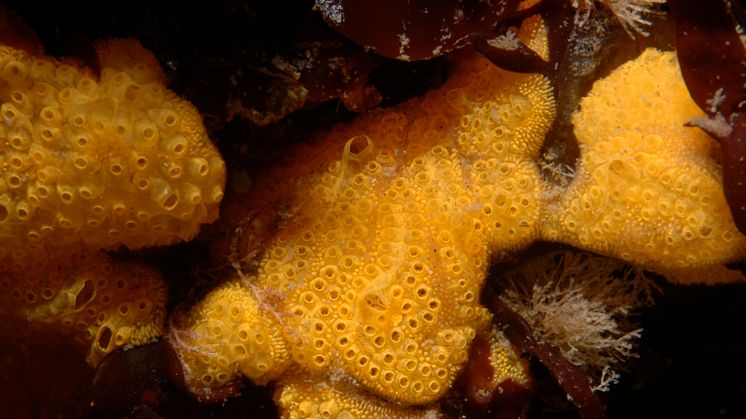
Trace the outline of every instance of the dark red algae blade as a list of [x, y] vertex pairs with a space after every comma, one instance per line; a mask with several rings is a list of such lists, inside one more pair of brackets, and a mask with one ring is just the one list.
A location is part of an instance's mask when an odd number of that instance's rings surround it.
[[746, 76], [743, 62], [746, 58], [746, 50], [737, 30], [734, 13], [738, 13], [737, 4], [728, 0], [669, 0], [668, 4], [676, 23], [676, 46], [682, 74], [692, 98], [702, 109], [711, 114], [719, 112], [726, 117], [743, 109], [741, 103], [746, 97], [745, 86]]
[[458, 385], [462, 390], [464, 399], [469, 402], [461, 407], [463, 414], [470, 418], [476, 418], [489, 417], [493, 419], [511, 419], [521, 417], [529, 404], [533, 395], [533, 388], [509, 379], [502, 382], [494, 389], [489, 385], [493, 382], [495, 371], [490, 360], [491, 351], [490, 342], [482, 336], [477, 335], [471, 345], [468, 362], [461, 377], [459, 378]]
[[487, 395], [483, 390], [491, 380], [494, 374], [494, 369], [489, 359], [491, 348], [488, 340], [478, 336], [472, 342], [469, 357], [464, 374], [464, 381], [465, 395], [469, 402], [480, 406], [484, 406], [490, 403], [491, 395]]
[[[505, 70], [522, 73], [547, 72], [548, 64], [535, 52], [519, 41], [517, 39], [513, 48], [501, 48], [491, 45], [485, 37], [481, 36], [475, 39], [475, 43], [477, 50], [490, 60], [494, 64], [498, 67]], [[506, 33], [512, 30], [504, 27], [502, 31], [497, 31], [497, 33]]]
[[429, 0], [383, 0], [379, 1], [357, 0], [316, 0], [316, 7], [329, 25], [356, 43], [385, 57], [409, 61], [424, 60], [452, 51], [471, 43], [474, 36], [491, 31], [499, 21], [514, 11], [520, 1], [515, 0], [443, 0], [436, 2]]
[[90, 389], [90, 399], [83, 416], [87, 418], [119, 417], [136, 415], [138, 417], [161, 417], [157, 412], [160, 406], [184, 380], [180, 362], [166, 339], [128, 350], [118, 350], [108, 355], [97, 368]]
[[714, 120], [718, 120], [721, 127], [714, 135], [721, 142], [722, 152], [724, 192], [736, 225], [741, 232], [746, 234], [746, 119], [744, 115], [746, 104], [746, 48], [744, 34], [744, 16], [742, 6], [735, 0], [702, 0], [695, 2], [688, 0], [668, 0], [672, 15], [676, 21], [676, 37], [678, 56], [683, 77], [694, 101]]
[[523, 351], [538, 359], [566, 392], [569, 399], [575, 404], [582, 418], [587, 419], [605, 418], [605, 408], [599, 397], [592, 391], [588, 377], [580, 371], [561, 355], [558, 349], [549, 344], [537, 342], [529, 326], [523, 318], [504, 304], [496, 293], [486, 289], [484, 298], [486, 305], [492, 312], [494, 320], [503, 331], [510, 342]]
[[735, 113], [731, 120], [732, 131], [728, 138], [722, 141], [723, 156], [722, 159], [724, 192], [732, 214], [735, 224], [741, 233], [746, 234], [746, 112]]

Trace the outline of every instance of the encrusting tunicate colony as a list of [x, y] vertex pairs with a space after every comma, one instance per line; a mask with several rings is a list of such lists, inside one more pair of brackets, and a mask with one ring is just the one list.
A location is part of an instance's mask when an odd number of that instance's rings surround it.
[[[322, 388], [361, 388], [405, 406], [432, 404], [447, 391], [465, 363], [472, 338], [489, 330], [490, 314], [478, 302], [488, 263], [542, 238], [590, 249], [656, 270], [718, 265], [746, 255], [746, 242], [730, 221], [712, 156], [713, 141], [684, 123], [694, 115], [672, 54], [649, 50], [595, 86], [576, 118], [581, 154], [577, 175], [562, 187], [543, 181], [536, 163], [541, 145], [554, 116], [553, 93], [548, 79], [536, 74], [516, 74], [499, 69], [478, 54], [465, 59], [442, 87], [394, 108], [374, 111], [324, 134], [310, 150], [302, 148], [288, 164], [262, 174], [255, 183], [246, 212], [257, 217], [240, 232], [253, 240], [237, 243], [236, 256], [249, 255], [244, 266], [256, 266], [256, 273], [242, 274], [216, 289], [192, 311], [176, 319], [175, 346], [185, 366], [187, 382], [194, 393], [206, 395], [233, 382], [242, 373], [258, 382], [277, 376], [276, 400], [288, 417], [329, 413], [375, 417], [382, 408], [370, 400], [367, 408], [340, 402], [346, 408], [333, 410]], [[257, 310], [252, 345], [235, 346], [238, 327], [226, 302]], [[604, 89], [631, 68], [640, 80], [654, 73], [657, 81], [629, 85], [622, 95], [635, 103], [615, 102]], [[675, 102], [665, 119], [653, 116], [656, 105]], [[507, 356], [500, 369], [522, 371], [516, 358]], [[658, 201], [653, 207], [633, 203], [652, 192]], [[258, 242], [264, 245], [255, 260], [249, 245]], [[282, 339], [266, 336], [267, 330], [280, 330]], [[623, 146], [628, 138], [650, 138]], [[673, 160], [696, 171], [674, 168]], [[255, 347], [259, 334], [267, 343]], [[268, 350], [280, 356], [267, 361]], [[611, 195], [599, 199], [599, 188]], [[277, 228], [266, 228], [273, 216]], [[521, 34], [542, 32], [522, 28]]]
[[[490, 324], [490, 314], [478, 301], [490, 259], [525, 246], [538, 238], [543, 191], [537, 166], [533, 163], [554, 116], [553, 91], [547, 78], [534, 74], [516, 74], [499, 69], [483, 57], [475, 56], [464, 62], [443, 87], [392, 109], [372, 111], [350, 124], [337, 126], [322, 139], [313, 158], [299, 152], [297, 161], [259, 177], [246, 212], [261, 211], [266, 202], [280, 202], [286, 212], [258, 262], [257, 274], [225, 283], [177, 323], [175, 346], [184, 362], [188, 384], [197, 394], [206, 394], [233, 381], [243, 371], [262, 371], [247, 375], [262, 383], [269, 376], [291, 381], [288, 365], [325, 381], [329, 374], [347, 376], [382, 398], [407, 404], [426, 404], [435, 401], [448, 390], [467, 359], [470, 341]], [[263, 328], [253, 328], [267, 342], [257, 349], [255, 335], [251, 335], [251, 345], [236, 346], [240, 326], [252, 323], [234, 321], [230, 306], [258, 308], [256, 316]], [[266, 358], [270, 340], [279, 358], [274, 363]], [[280, 330], [282, 347], [267, 335], [267, 330]], [[281, 395], [281, 404], [293, 404], [294, 392]]]
[[0, 310], [3, 315], [51, 324], [83, 345], [89, 363], [96, 366], [103, 356], [120, 347], [145, 343], [163, 334], [166, 294], [162, 279], [155, 271], [130, 263], [113, 263], [101, 250], [125, 246], [131, 248], [168, 244], [194, 237], [202, 223], [216, 220], [225, 180], [225, 168], [221, 157], [208, 138], [197, 109], [164, 87], [164, 75], [153, 55], [134, 40], [105, 40], [95, 44], [101, 67], [100, 77], [72, 60], [58, 60], [42, 56], [33, 56], [9, 46], [0, 46], [0, 230]]
[[196, 109], [164, 87], [162, 71], [152, 55], [133, 40], [114, 40], [97, 44], [102, 76], [96, 81], [90, 70], [48, 58], [34, 58], [10, 47], [0, 47], [0, 94], [1, 140], [0, 161], [3, 171], [0, 180], [0, 238], [13, 237], [15, 247], [33, 248], [42, 244], [85, 243], [94, 247], [109, 248], [124, 245], [133, 248], [165, 244], [194, 237], [202, 223], [214, 220], [222, 197], [225, 171], [222, 159], [208, 138]]
[[571, 243], [579, 247], [665, 271], [712, 265], [713, 261], [728, 262], [745, 254], [746, 240], [738, 231], [732, 219], [722, 191], [722, 169], [714, 157], [718, 152], [718, 144], [704, 132], [685, 123], [703, 114], [691, 98], [682, 79], [675, 53], [647, 49], [636, 59], [621, 66], [605, 79], [596, 82], [590, 94], [582, 100], [573, 122], [580, 147], [581, 157], [576, 176], [566, 191], [548, 206], [544, 235], [547, 240]]
[[[471, 342], [478, 334], [489, 339], [495, 376], [527, 383], [526, 365], [491, 324], [491, 314], [478, 301], [489, 264], [538, 240], [558, 241], [661, 271], [715, 266], [746, 256], [746, 241], [728, 216], [712, 139], [683, 123], [701, 113], [688, 97], [673, 54], [649, 50], [596, 84], [573, 119], [581, 153], [576, 175], [561, 187], [544, 181], [537, 164], [541, 146], [555, 116], [553, 89], [547, 76], [503, 71], [479, 54], [465, 55], [444, 86], [392, 108], [372, 111], [347, 124], [338, 125], [308, 145], [295, 150], [289, 163], [258, 175], [244, 212], [257, 218], [238, 229], [253, 240], [236, 240], [235, 274], [191, 308], [175, 313], [169, 339], [182, 361], [189, 389], [208, 398], [245, 376], [260, 384], [277, 381], [276, 400], [286, 416], [380, 417], [394, 414], [415, 417], [431, 415], [466, 363]], [[223, 192], [226, 169], [193, 107], [163, 87], [163, 75], [152, 55], [133, 41], [117, 40], [98, 44], [102, 77], [64, 61], [29, 56], [10, 47], [0, 47], [0, 274], [0, 313], [56, 325], [86, 346], [92, 366], [117, 347], [143, 343], [162, 334], [166, 292], [161, 280], [149, 269], [111, 262], [101, 249], [168, 244], [193, 237], [202, 223], [214, 221]], [[526, 19], [518, 37], [541, 55], [547, 52], [546, 30], [540, 18]], [[260, 242], [258, 250], [240, 246]]]
[[107, 353], [127, 345], [142, 345], [162, 335], [165, 316], [166, 289], [159, 274], [153, 270], [135, 263], [116, 263], [102, 252], [84, 248], [78, 248], [53, 251], [28, 258], [30, 264], [24, 274], [3, 272], [3, 276], [0, 280], [0, 303], [2, 307], [0, 314], [47, 324], [68, 335], [85, 350], [87, 363], [97, 365]]

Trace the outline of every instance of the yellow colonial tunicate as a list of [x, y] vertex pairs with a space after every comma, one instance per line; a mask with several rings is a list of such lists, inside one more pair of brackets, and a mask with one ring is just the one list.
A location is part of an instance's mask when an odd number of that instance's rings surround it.
[[185, 377], [188, 385], [193, 392], [202, 395], [210, 394], [209, 389], [218, 386], [223, 386], [235, 380], [237, 374], [242, 374], [261, 384], [278, 377], [287, 366], [290, 358], [282, 336], [282, 330], [277, 318], [267, 311], [262, 309], [254, 288], [244, 286], [237, 282], [228, 282], [212, 292], [191, 311], [191, 315], [183, 320], [184, 324], [177, 324], [169, 336], [172, 344], [179, 352], [186, 366]]
[[[555, 112], [550, 83], [544, 76], [503, 72], [480, 55], [473, 55], [440, 89], [391, 109], [373, 111], [351, 123], [333, 128], [310, 150], [300, 150], [291, 163], [258, 177], [246, 210], [250, 214], [261, 214], [275, 207], [279, 228], [268, 229], [259, 222], [247, 223], [246, 235], [274, 231], [259, 258], [257, 276], [241, 286], [244, 300], [251, 297], [251, 287], [279, 297], [252, 315], [258, 320], [271, 318], [269, 312], [280, 313], [280, 323], [272, 326], [281, 330], [295, 368], [321, 375], [342, 372], [379, 396], [407, 404], [427, 404], [445, 394], [467, 360], [470, 341], [489, 324], [489, 314], [478, 301], [489, 260], [531, 243], [539, 234], [541, 186], [537, 166], [533, 163]], [[229, 304], [220, 289], [198, 306], [191, 322], [202, 324], [215, 317], [202, 314], [208, 305]], [[229, 350], [228, 344], [190, 326], [185, 333], [195, 334], [199, 348], [221, 343], [220, 355]], [[235, 334], [239, 323], [230, 323], [222, 334]], [[210, 368], [220, 369], [216, 358], [204, 357]], [[190, 370], [198, 368], [182, 351], [182, 358]]]
[[401, 419], [436, 419], [442, 417], [438, 406], [420, 407], [405, 406], [387, 401], [373, 395], [348, 380], [337, 380], [306, 373], [285, 375], [278, 383], [275, 396], [282, 418], [289, 419], [315, 418], [362, 419], [396, 418]]
[[166, 290], [157, 272], [133, 263], [114, 263], [102, 252], [85, 248], [70, 250], [49, 250], [4, 267], [0, 277], [0, 301], [7, 315], [52, 325], [63, 334], [68, 335], [86, 349], [86, 361], [95, 367], [104, 356], [119, 348], [129, 345], [140, 345], [148, 342], [162, 334], [165, 312]]
[[715, 159], [719, 151], [717, 143], [700, 129], [686, 125], [687, 121], [704, 115], [690, 97], [680, 73], [675, 53], [648, 49], [637, 58], [621, 66], [608, 77], [595, 83], [589, 95], [583, 99], [573, 121], [580, 146], [581, 158], [575, 179], [556, 201], [549, 204], [544, 229], [544, 239], [563, 242], [656, 269], [669, 270], [720, 264], [746, 256], [746, 238], [738, 232], [731, 218], [722, 190], [721, 168]]
[[529, 366], [527, 360], [523, 359], [516, 350], [502, 331], [494, 324], [489, 332], [489, 340], [490, 352], [489, 361], [494, 371], [490, 383], [492, 392], [497, 391], [497, 387], [501, 384], [509, 380], [527, 387], [531, 386], [531, 377], [529, 373]]
[[[545, 61], [549, 61], [549, 43], [548, 28], [543, 19], [540, 15], [535, 15], [528, 17], [522, 22], [520, 30], [517, 35], [518, 39]], [[541, 0], [531, 0], [523, 3], [529, 3], [533, 1], [537, 2]]]
[[162, 71], [152, 55], [133, 40], [114, 40], [97, 44], [101, 68], [100, 78], [95, 77], [90, 70], [50, 58], [29, 57], [24, 52], [0, 45], [0, 207], [0, 248], [23, 247], [35, 249], [45, 243], [58, 245], [83, 242], [93, 247], [108, 248], [124, 245], [133, 248], [170, 243], [194, 237], [201, 224], [215, 219], [223, 192], [225, 173], [224, 163], [206, 135], [200, 116], [193, 106], [164, 87]]

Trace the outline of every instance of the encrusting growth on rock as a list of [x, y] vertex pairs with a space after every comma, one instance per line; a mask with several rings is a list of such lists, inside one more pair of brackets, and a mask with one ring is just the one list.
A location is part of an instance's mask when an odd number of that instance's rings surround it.
[[[172, 345], [178, 349], [188, 369], [185, 374], [189, 385], [200, 395], [202, 388], [208, 389], [204, 393], [208, 393], [210, 388], [216, 385], [225, 385], [234, 378], [235, 373], [240, 373], [250, 378], [256, 383], [263, 384], [278, 377], [289, 364], [289, 352], [281, 333], [281, 326], [271, 313], [261, 309], [250, 287], [242, 286], [241, 282], [228, 282], [213, 291], [194, 308], [188, 318], [171, 330], [170, 338]], [[188, 328], [189, 332], [183, 332], [181, 328]]]
[[385, 418], [410, 419], [434, 419], [441, 418], [440, 410], [437, 404], [426, 406], [408, 406], [388, 402], [366, 391], [349, 380], [340, 380], [334, 381], [333, 377], [316, 376], [310, 373], [288, 374], [279, 381], [279, 385], [275, 395], [275, 400], [281, 408], [282, 418], [297, 419], [313, 417], [326, 418], [371, 419]]
[[[242, 356], [214, 357], [231, 351], [234, 339], [217, 340], [209, 325], [221, 324], [220, 336], [234, 336], [238, 326], [223, 307], [235, 304], [251, 308], [252, 315], [282, 332], [281, 358], [263, 364], [266, 375], [243, 372], [260, 383], [279, 374], [278, 402], [287, 415], [297, 414], [297, 400], [319, 400], [318, 388], [297, 381], [308, 373], [319, 380], [352, 380], [363, 389], [394, 403], [428, 405], [446, 393], [465, 363], [470, 342], [489, 327], [490, 315], [478, 301], [488, 264], [541, 238], [571, 244], [656, 269], [719, 265], [743, 256], [745, 239], [734, 229], [723, 200], [712, 140], [682, 125], [696, 113], [675, 70], [674, 55], [649, 51], [597, 84], [574, 119], [582, 151], [577, 176], [565, 187], [552, 186], [542, 180], [536, 163], [541, 144], [555, 114], [550, 82], [541, 75], [512, 73], [497, 68], [479, 54], [466, 58], [443, 87], [391, 109], [373, 111], [348, 124], [336, 126], [309, 147], [296, 149], [287, 164], [267, 171], [257, 179], [245, 212], [254, 216], [241, 226], [234, 254], [240, 277], [230, 284], [230, 300], [222, 286], [176, 322], [182, 345], [175, 345], [187, 371], [190, 388], [201, 395], [215, 393], [236, 380], [255, 355], [264, 360], [267, 345], [247, 346]], [[633, 335], [618, 337], [620, 356], [628, 356]], [[604, 91], [604, 86], [618, 86], [620, 74], [624, 74], [624, 91]], [[661, 116], [654, 111], [665, 106], [670, 111]], [[598, 357], [611, 363], [613, 353]], [[285, 394], [282, 382], [294, 384]]]
[[511, 380], [517, 383], [525, 386], [529, 386], [531, 382], [527, 361], [521, 357], [519, 353], [508, 340], [505, 334], [494, 324], [488, 333], [488, 342], [490, 349], [489, 362], [493, 369], [493, 375], [491, 380], [492, 392], [502, 383], [507, 380]]
[[[437, 417], [438, 404], [467, 364], [472, 342], [483, 342], [486, 378], [463, 394], [488, 406], [510, 384], [528, 391], [531, 386], [527, 364], [518, 351], [539, 354], [538, 343], [558, 348], [556, 359], [576, 365], [597, 378], [601, 389], [612, 379], [609, 368], [632, 354], [638, 332], [620, 319], [639, 302], [636, 278], [621, 263], [604, 257], [554, 253], [518, 273], [501, 299], [490, 294], [496, 319], [508, 312], [513, 319], [497, 327], [479, 298], [490, 264], [541, 239], [570, 244], [666, 273], [700, 271], [746, 256], [746, 240], [734, 227], [723, 198], [716, 142], [685, 123], [701, 115], [681, 82], [674, 54], [649, 50], [597, 83], [573, 119], [581, 153], [577, 169], [561, 186], [544, 180], [537, 164], [541, 146], [556, 114], [552, 86], [545, 75], [512, 73], [498, 68], [482, 56], [465, 52], [444, 86], [393, 108], [372, 111], [350, 123], [334, 127], [310, 144], [293, 149], [285, 165], [260, 173], [243, 209], [251, 216], [238, 229], [231, 260], [236, 271], [190, 309], [174, 314], [169, 340], [183, 364], [186, 384], [196, 394], [215, 400], [232, 393], [243, 376], [258, 384], [275, 383], [275, 400], [285, 417]], [[118, 348], [145, 343], [162, 334], [166, 294], [161, 280], [150, 270], [127, 263], [113, 264], [101, 249], [165, 244], [193, 237], [201, 224], [216, 218], [225, 176], [224, 164], [208, 140], [195, 109], [163, 87], [163, 75], [154, 58], [133, 40], [99, 43], [100, 79], [69, 61], [29, 56], [10, 47], [0, 47], [0, 166], [0, 315], [52, 325], [85, 346], [91, 366]], [[537, 16], [527, 20], [517, 37], [543, 57], [548, 57], [547, 31]], [[646, 2], [603, 2], [627, 12]], [[553, 374], [560, 382], [570, 375], [555, 366]], [[580, 372], [570, 383], [588, 382]], [[647, 21], [628, 18], [632, 28]]]
[[723, 194], [721, 168], [714, 157], [718, 152], [718, 143], [698, 128], [685, 126], [688, 121], [704, 114], [689, 96], [679, 71], [675, 53], [648, 49], [637, 58], [621, 66], [606, 78], [596, 82], [590, 93], [580, 102], [580, 110], [573, 118], [581, 155], [576, 175], [568, 187], [548, 204], [543, 227], [543, 239], [568, 243], [580, 248], [615, 257], [664, 272], [728, 263], [746, 255], [746, 239], [735, 227]]
[[162, 335], [165, 312], [166, 290], [159, 274], [145, 267], [132, 263], [114, 263], [103, 252], [88, 248], [73, 249], [50, 249], [27, 259], [28, 265], [15, 265], [0, 271], [0, 304], [3, 308], [0, 315], [53, 325], [60, 332], [71, 337], [75, 342], [85, 349], [86, 361], [93, 366], [97, 365], [106, 354], [128, 345], [142, 345]]
[[[505, 252], [520, 249], [537, 238], [542, 190], [534, 160], [555, 113], [549, 81], [541, 75], [518, 74], [500, 70], [477, 54], [463, 64], [442, 88], [392, 109], [370, 112], [349, 125], [338, 126], [322, 138], [313, 154], [299, 152], [295, 162], [259, 177], [247, 211], [260, 212], [267, 201], [282, 209], [280, 225], [258, 261], [257, 278], [248, 277], [243, 298], [261, 300], [242, 303], [275, 312], [296, 370], [305, 370], [321, 376], [339, 370], [370, 391], [389, 400], [410, 404], [429, 404], [447, 391], [467, 359], [469, 344], [478, 331], [489, 326], [489, 314], [477, 301], [490, 258], [501, 258]], [[189, 345], [201, 347], [204, 340], [214, 343], [204, 326], [217, 318], [192, 314], [180, 335], [193, 336]], [[223, 365], [205, 355], [209, 370], [234, 376], [240, 361]], [[189, 372], [196, 369], [189, 351], [178, 348]], [[211, 304], [223, 304], [219, 298], [207, 297]], [[205, 380], [219, 385], [218, 375]], [[206, 310], [200, 304], [194, 313]]]
[[30, 57], [25, 52], [0, 45], [0, 115], [4, 123], [0, 130], [0, 168], [0, 259], [8, 247], [33, 249], [45, 244], [62, 245], [81, 242], [96, 248], [110, 248], [123, 245], [131, 248], [167, 244], [193, 237], [201, 224], [216, 219], [225, 181], [225, 169], [221, 157], [206, 135], [200, 116], [193, 106], [164, 87], [162, 71], [151, 53], [134, 40], [112, 40], [97, 43], [102, 75], [97, 81], [89, 69], [47, 57]]
[[191, 239], [198, 231], [201, 224], [216, 219], [225, 181], [225, 164], [207, 136], [197, 109], [164, 87], [164, 75], [154, 56], [135, 40], [98, 41], [96, 48], [101, 66], [100, 79], [88, 68], [78, 66], [73, 59], [54, 59], [0, 45], [0, 211], [0, 293], [2, 314], [25, 320], [50, 324], [85, 347], [87, 362], [95, 367], [106, 354], [125, 346], [142, 344], [162, 335], [167, 291], [159, 274], [135, 263], [114, 263], [102, 250], [125, 246], [133, 249]]

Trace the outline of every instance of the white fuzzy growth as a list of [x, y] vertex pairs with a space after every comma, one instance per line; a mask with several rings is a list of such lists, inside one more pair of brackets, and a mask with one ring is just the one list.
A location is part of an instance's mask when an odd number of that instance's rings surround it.
[[336, 0], [316, 0], [316, 9], [321, 11], [325, 18], [326, 18], [338, 25], [343, 23], [345, 20], [345, 16], [343, 6], [341, 2]]
[[515, 31], [508, 30], [503, 34], [491, 39], [488, 39], [487, 42], [490, 46], [500, 49], [505, 50], [517, 50], [520, 46], [520, 42]]
[[726, 98], [723, 86], [714, 92], [713, 96], [706, 100], [706, 104], [710, 107], [709, 109], [710, 113], [716, 113]]
[[599, 390], [607, 388], [616, 378], [613, 367], [636, 355], [634, 349], [642, 330], [631, 326], [628, 316], [631, 311], [643, 305], [651, 303], [655, 285], [643, 270], [632, 268], [617, 260], [589, 254], [562, 251], [552, 253], [527, 262], [520, 268], [510, 272], [503, 279], [506, 289], [502, 296], [503, 301], [526, 320], [539, 340], [556, 346], [568, 360], [594, 378], [595, 385]]
[[[666, 0], [597, 0], [611, 11], [617, 18], [627, 33], [633, 38], [635, 32], [644, 36], [650, 35], [643, 27], [652, 25], [646, 16], [654, 12], [653, 8], [658, 4], [664, 4]], [[582, 25], [587, 18], [590, 12], [594, 7], [592, 0], [574, 0], [572, 4], [577, 9], [576, 22]]]

